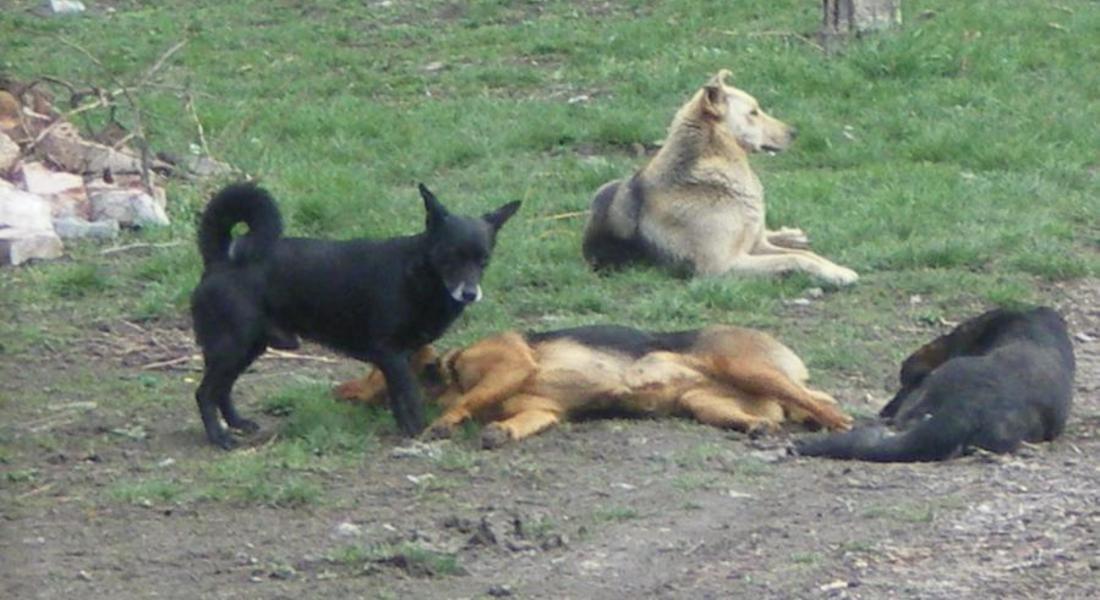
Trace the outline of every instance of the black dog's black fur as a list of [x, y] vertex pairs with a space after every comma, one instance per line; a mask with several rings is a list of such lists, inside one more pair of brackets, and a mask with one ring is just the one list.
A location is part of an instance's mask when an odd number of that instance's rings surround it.
[[[238, 376], [269, 347], [294, 346], [299, 335], [376, 366], [385, 374], [395, 419], [404, 433], [412, 436], [424, 426], [421, 396], [407, 362], [409, 353], [437, 339], [461, 313], [466, 304], [481, 298], [480, 281], [494, 245], [497, 231], [517, 210], [520, 202], [512, 202], [479, 218], [451, 215], [422, 184], [419, 189], [427, 211], [426, 230], [421, 234], [380, 240], [361, 239], [344, 241], [281, 237], [282, 225], [277, 206], [265, 190], [250, 184], [233, 184], [222, 190], [210, 202], [201, 219], [198, 241], [204, 264], [204, 274], [191, 299], [195, 336], [203, 352], [205, 371], [195, 396], [209, 441], [226, 449], [236, 443], [219, 421], [218, 411], [232, 429], [256, 431], [257, 425], [236, 413], [230, 392]], [[248, 224], [248, 233], [234, 240], [231, 229], [240, 222]]]
[[557, 339], [569, 339], [574, 340], [588, 347], [605, 348], [628, 355], [636, 359], [655, 351], [674, 352], [683, 352], [692, 346], [698, 338], [700, 330], [691, 330], [668, 332], [652, 332], [619, 325], [593, 325], [547, 331], [527, 333], [524, 338], [532, 344]]
[[[796, 451], [800, 455], [885, 462], [942, 461], [977, 448], [999, 453], [1014, 452], [1022, 442], [1051, 441], [1062, 433], [1070, 409], [1075, 365], [1072, 347], [1063, 319], [1052, 309], [1042, 307], [1024, 311], [996, 309], [964, 322], [954, 330], [924, 346], [904, 361], [900, 376], [902, 388], [879, 414], [886, 423], [796, 443]], [[900, 431], [896, 434], [887, 424]]]

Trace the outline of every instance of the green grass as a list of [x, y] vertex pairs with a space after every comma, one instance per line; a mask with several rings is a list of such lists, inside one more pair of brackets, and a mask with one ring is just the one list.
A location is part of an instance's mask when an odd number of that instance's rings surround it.
[[[109, 88], [112, 79], [135, 82], [177, 40], [189, 41], [138, 94], [153, 149], [184, 153], [199, 137], [179, 90], [190, 89], [212, 153], [257, 176], [279, 199], [289, 233], [341, 238], [412, 233], [424, 222], [414, 183], [424, 180], [453, 211], [479, 214], [512, 199], [524, 200], [519, 214], [503, 228], [484, 286], [486, 301], [471, 307], [440, 342], [447, 348], [505, 328], [550, 328], [611, 321], [655, 328], [685, 328], [721, 321], [768, 328], [803, 356], [823, 390], [853, 375], [881, 378], [941, 319], [958, 320], [987, 306], [1056, 301], [1055, 282], [1100, 275], [1099, 79], [1094, 74], [1100, 51], [1100, 5], [1079, 2], [1065, 12], [1037, 0], [972, 3], [929, 0], [898, 31], [864, 38], [831, 57], [793, 36], [753, 34], [762, 31], [810, 32], [819, 25], [818, 4], [796, 0], [579, 3], [488, 0], [458, 4], [435, 0], [389, 3], [301, 2], [118, 2], [114, 12], [90, 11], [78, 18], [48, 19], [31, 14], [36, 0], [16, 0], [0, 14], [0, 72], [26, 82], [44, 75]], [[731, 68], [734, 82], [754, 94], [772, 114], [797, 126], [802, 134], [787, 154], [751, 158], [767, 192], [770, 225], [803, 227], [817, 251], [862, 273], [859, 284], [815, 300], [807, 316], [796, 318], [784, 303], [818, 284], [808, 277], [684, 281], [645, 267], [601, 278], [588, 271], [578, 252], [584, 217], [558, 217], [587, 208], [593, 191], [607, 180], [628, 175], [643, 163], [631, 148], [660, 140], [677, 107], [718, 68]], [[86, 337], [89, 324], [113, 320], [185, 320], [189, 295], [202, 270], [193, 242], [200, 207], [221, 181], [169, 183], [170, 227], [125, 234], [115, 243], [154, 242], [152, 249], [101, 255], [98, 243], [67, 244], [67, 259], [0, 271], [0, 359], [38, 357]], [[394, 428], [389, 414], [332, 403], [324, 383], [288, 379], [263, 405], [287, 416], [276, 442], [247, 457], [224, 456], [172, 478], [119, 484], [118, 497], [169, 501], [198, 499], [283, 505], [323, 501], [324, 470], [350, 464]], [[145, 378], [87, 382], [80, 394], [114, 407], [180, 394], [181, 386]], [[719, 465], [737, 475], [765, 475], [769, 467], [735, 462], [716, 447], [677, 452], [674, 461], [694, 470]], [[467, 428], [436, 466], [458, 474], [477, 470], [476, 427]], [[80, 45], [97, 58], [99, 65], [58, 39]], [[442, 479], [424, 484], [426, 494], [450, 484]], [[539, 467], [518, 465], [527, 477], [540, 478]], [[683, 480], [684, 488], [709, 485], [705, 480]], [[91, 124], [102, 122], [107, 113], [90, 111]]]
[[593, 518], [598, 522], [617, 522], [633, 520], [638, 518], [642, 515], [637, 509], [626, 506], [606, 506], [600, 508], [593, 513]]
[[465, 570], [459, 562], [456, 554], [434, 550], [413, 542], [404, 542], [399, 544], [383, 543], [370, 546], [350, 545], [338, 549], [329, 553], [328, 560], [336, 564], [364, 568], [374, 564], [388, 564], [402, 569], [410, 575], [420, 577], [435, 577], [465, 574]]

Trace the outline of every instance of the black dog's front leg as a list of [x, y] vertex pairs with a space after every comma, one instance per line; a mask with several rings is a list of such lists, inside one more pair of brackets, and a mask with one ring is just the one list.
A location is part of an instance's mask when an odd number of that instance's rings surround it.
[[372, 360], [382, 372], [385, 378], [392, 412], [401, 431], [408, 437], [416, 436], [424, 427], [424, 410], [420, 391], [414, 375], [404, 354], [387, 353]]

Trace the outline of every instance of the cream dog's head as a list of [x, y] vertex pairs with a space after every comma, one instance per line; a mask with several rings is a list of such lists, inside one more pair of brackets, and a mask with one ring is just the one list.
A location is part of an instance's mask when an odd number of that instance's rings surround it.
[[699, 91], [699, 100], [702, 113], [707, 118], [718, 120], [735, 138], [740, 146], [747, 152], [777, 152], [785, 150], [796, 136], [795, 128], [767, 114], [761, 109], [757, 100], [747, 93], [728, 84], [725, 80], [730, 75], [730, 71], [722, 69]]

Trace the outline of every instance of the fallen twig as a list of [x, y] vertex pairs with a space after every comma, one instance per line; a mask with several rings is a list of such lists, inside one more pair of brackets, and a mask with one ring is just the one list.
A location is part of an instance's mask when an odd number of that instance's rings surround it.
[[183, 242], [179, 240], [174, 240], [176, 241], [157, 243], [136, 243], [108, 248], [100, 251], [100, 255], [106, 255], [138, 249], [159, 248], [164, 248], [177, 246], [182, 244]]
[[322, 356], [300, 354], [286, 351], [270, 349], [266, 355], [271, 357], [283, 359], [313, 361], [325, 363], [336, 363], [341, 362], [331, 358]]
[[[341, 362], [331, 358], [322, 356], [300, 354], [278, 350], [271, 349], [264, 356], [268, 358], [287, 360], [313, 361], [330, 364], [335, 364]], [[171, 367], [191, 361], [196, 361], [202, 358], [201, 354], [191, 354], [168, 359], [152, 362], [139, 367], [140, 370], [153, 370]]]
[[591, 211], [588, 210], [583, 210], [579, 211], [574, 211], [562, 213], [541, 217], [542, 220], [559, 220], [573, 218], [586, 215]]
[[166, 360], [158, 361], [140, 366], [140, 370], [151, 370], [169, 367], [194, 360], [200, 359], [202, 355], [196, 354], [192, 354]]

